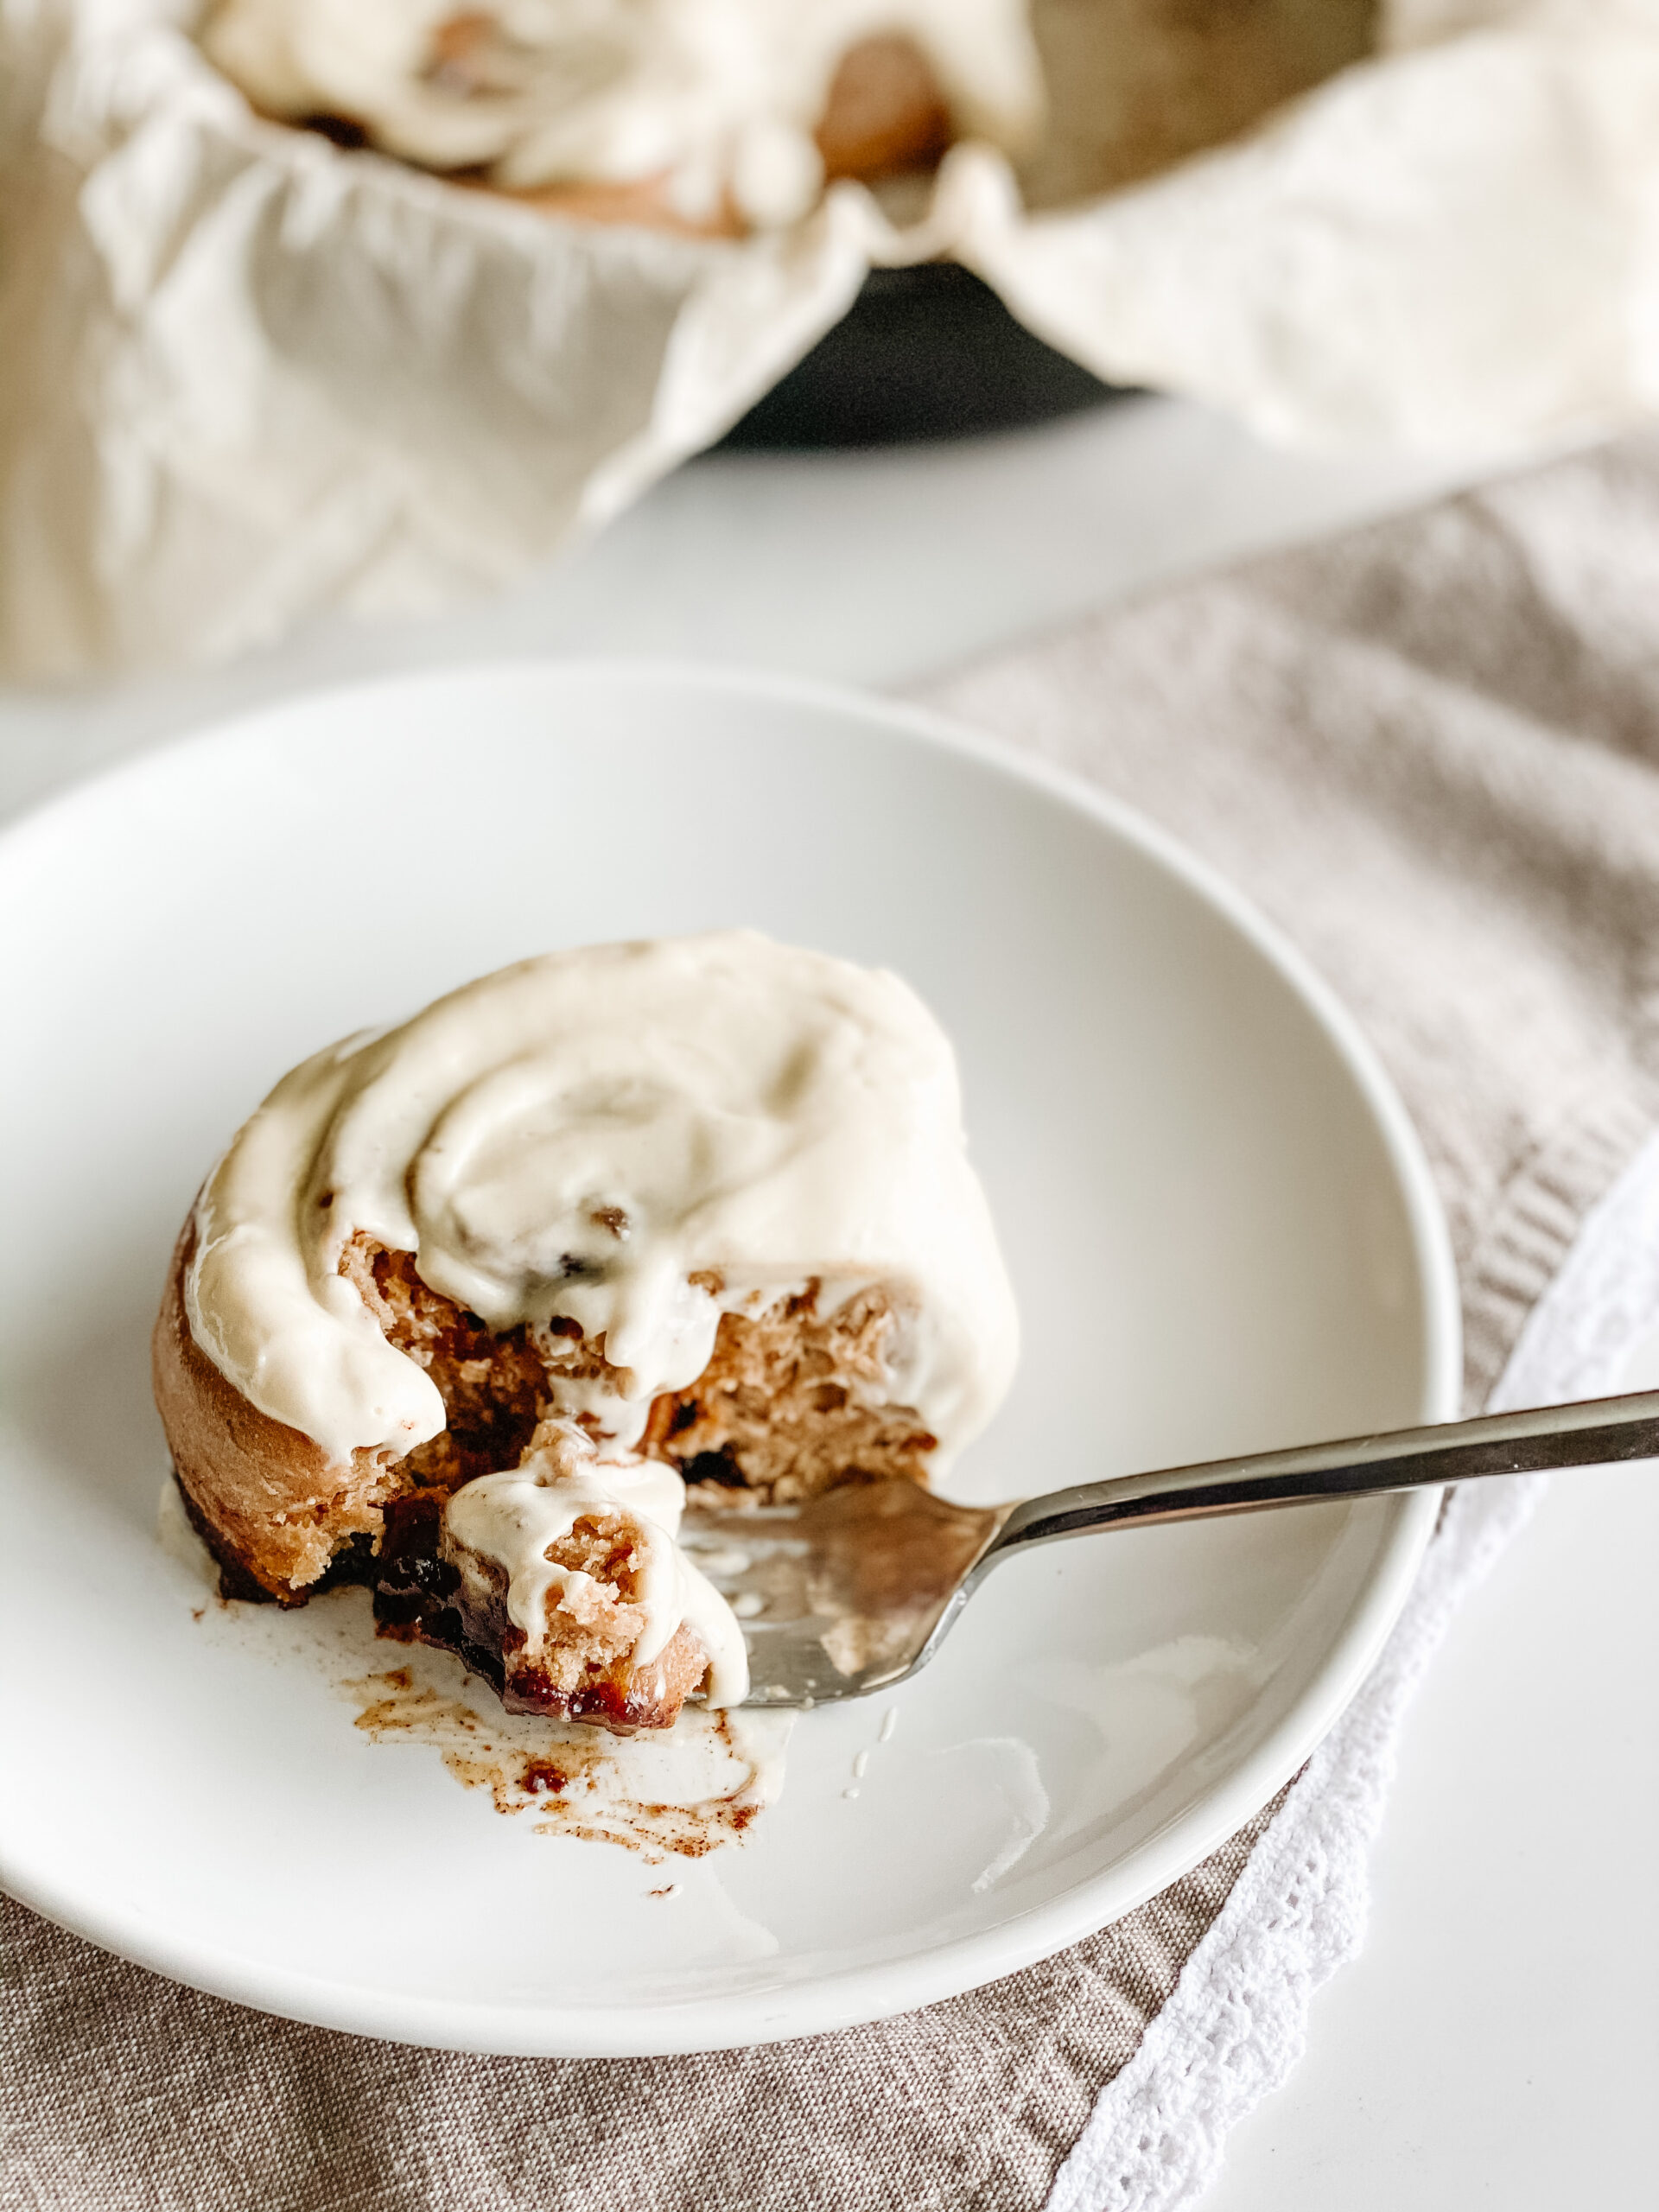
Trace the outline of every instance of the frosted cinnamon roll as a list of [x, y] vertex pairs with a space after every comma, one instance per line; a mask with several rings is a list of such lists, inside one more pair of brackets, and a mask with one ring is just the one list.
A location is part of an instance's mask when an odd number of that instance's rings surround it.
[[747, 1687], [742, 1638], [728, 1607], [675, 1541], [683, 1505], [793, 1499], [849, 1479], [933, 1478], [990, 1418], [1017, 1357], [1017, 1317], [983, 1197], [966, 1156], [954, 1055], [935, 1020], [897, 977], [741, 932], [551, 954], [472, 982], [389, 1033], [345, 1040], [294, 1069], [243, 1128], [204, 1186], [180, 1237], [155, 1338], [156, 1391], [188, 1511], [219, 1560], [228, 1592], [296, 1604], [341, 1579], [369, 1583], [385, 1629], [449, 1647], [495, 1683], [509, 1707], [637, 1726], [671, 1724], [688, 1694], [735, 1704]]
[[1032, 137], [1042, 109], [1041, 80], [1025, 0], [218, 0], [201, 32], [207, 54], [266, 116], [328, 129], [438, 173], [463, 175], [590, 217], [648, 220], [709, 232], [785, 226], [806, 213], [830, 176], [873, 177], [931, 164], [953, 138], [974, 135], [1016, 152]]

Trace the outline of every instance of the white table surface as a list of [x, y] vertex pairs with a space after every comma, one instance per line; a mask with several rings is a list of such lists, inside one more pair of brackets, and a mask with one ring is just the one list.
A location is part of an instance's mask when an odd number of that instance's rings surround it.
[[[1659, 1734], [1652, 1722], [1659, 1475], [1640, 1468], [1558, 1478], [1535, 1519], [1458, 1619], [1410, 1714], [1376, 1867], [1375, 1912], [1365, 1955], [1314, 2001], [1308, 2055], [1288, 2084], [1237, 2131], [1206, 2212], [1580, 2212], [1651, 2202], [1648, 2113], [1659, 2060], [1651, 1857], [1659, 1800]], [[705, 461], [666, 484], [608, 534], [505, 598], [436, 622], [369, 631], [328, 626], [234, 666], [54, 693], [0, 690], [0, 817], [144, 744], [288, 691], [380, 670], [507, 653], [663, 654], [769, 666], [877, 686], [902, 683], [1171, 576], [1410, 505], [1470, 473], [1453, 460], [1329, 461], [1274, 453], [1196, 407], [1135, 399], [1037, 433], [911, 453]], [[1640, 1379], [1659, 1382], [1659, 1340]]]

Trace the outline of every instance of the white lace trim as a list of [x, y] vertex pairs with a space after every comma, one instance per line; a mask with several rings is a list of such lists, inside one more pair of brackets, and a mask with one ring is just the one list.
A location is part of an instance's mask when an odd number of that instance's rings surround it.
[[[1369, 1904], [1368, 1858], [1394, 1768], [1393, 1743], [1404, 1708], [1455, 1610], [1534, 1510], [1543, 1478], [1469, 1484], [1455, 1495], [1403, 1614], [1366, 1686], [1321, 1745], [1261, 1842], [1133, 2060], [1101, 2094], [1090, 2121], [1056, 2177], [1045, 2212], [1169, 2212], [1196, 2199], [1217, 2174], [1227, 2131], [1282, 2082], [1303, 2051], [1312, 1993], [1360, 1948]], [[1632, 1346], [1659, 1317], [1659, 1137], [1653, 1138], [1587, 1217], [1563, 1265], [1530, 1316], [1490, 1403], [1494, 1409], [1599, 1395], [1617, 1389]]]

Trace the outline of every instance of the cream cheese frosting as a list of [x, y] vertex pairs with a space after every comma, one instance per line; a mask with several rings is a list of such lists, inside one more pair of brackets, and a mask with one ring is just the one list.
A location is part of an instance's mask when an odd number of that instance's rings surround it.
[[499, 1330], [568, 1318], [622, 1371], [601, 1424], [623, 1446], [637, 1442], [656, 1395], [688, 1386], [708, 1364], [720, 1316], [818, 1277], [827, 1300], [880, 1282], [902, 1303], [889, 1363], [892, 1402], [912, 1407], [938, 1440], [937, 1471], [981, 1428], [1006, 1392], [1017, 1354], [1018, 1319], [984, 1198], [967, 1156], [955, 1058], [944, 1033], [898, 977], [742, 931], [550, 953], [469, 983], [388, 1033], [346, 1039], [294, 1069], [239, 1132], [199, 1197], [185, 1305], [194, 1340], [248, 1400], [342, 1461], [359, 1447], [404, 1452], [444, 1428], [444, 1405], [425, 1370], [388, 1343], [340, 1265], [357, 1232], [414, 1256], [422, 1279]]
[[499, 1562], [507, 1573], [506, 1609], [533, 1659], [547, 1634], [549, 1599], [560, 1605], [586, 1574], [549, 1560], [547, 1552], [583, 1517], [621, 1514], [630, 1524], [638, 1591], [633, 1600], [645, 1614], [645, 1625], [631, 1656], [636, 1669], [654, 1663], [682, 1624], [696, 1634], [710, 1662], [705, 1695], [710, 1706], [738, 1705], [747, 1693], [748, 1670], [743, 1637], [729, 1605], [674, 1541], [684, 1506], [684, 1484], [672, 1466], [631, 1459], [601, 1461], [585, 1438], [568, 1433], [550, 1446], [530, 1451], [518, 1468], [477, 1478], [456, 1490], [445, 1508], [445, 1555], [467, 1577], [471, 1554]]
[[664, 180], [669, 206], [689, 220], [712, 219], [727, 200], [755, 226], [784, 226], [806, 213], [823, 188], [823, 168], [815, 137], [841, 58], [870, 36], [903, 35], [923, 53], [958, 130], [1018, 152], [1039, 125], [1044, 98], [1026, 0], [220, 0], [202, 33], [207, 54], [266, 113], [293, 119], [328, 113], [357, 122], [382, 149], [436, 170], [479, 168], [506, 188]]

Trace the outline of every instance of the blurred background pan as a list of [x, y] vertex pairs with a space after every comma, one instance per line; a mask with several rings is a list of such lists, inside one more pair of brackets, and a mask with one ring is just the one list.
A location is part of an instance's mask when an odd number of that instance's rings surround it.
[[723, 449], [776, 451], [858, 448], [958, 438], [1039, 423], [1100, 404], [1116, 391], [1026, 330], [984, 283], [955, 263], [872, 270], [849, 314], [727, 435]]
[[[1021, 166], [1026, 205], [1039, 213], [1131, 186], [1196, 153], [1247, 132], [1278, 105], [1373, 51], [1379, 0], [1033, 0], [1033, 22], [1050, 92], [1050, 124], [1036, 156]], [[1103, 404], [1115, 391], [1027, 332], [984, 284], [955, 263], [874, 270], [845, 319], [728, 435], [726, 448], [768, 450], [856, 448], [957, 438], [1042, 423]]]

